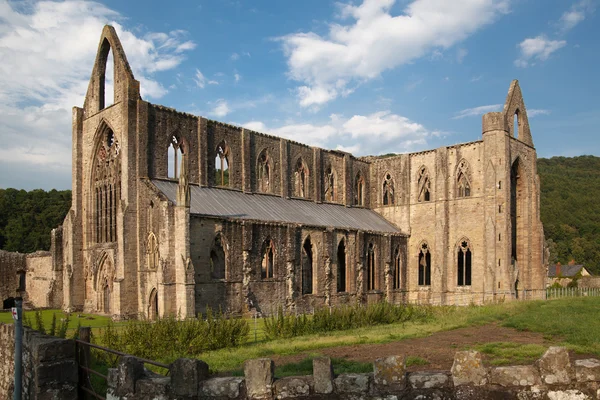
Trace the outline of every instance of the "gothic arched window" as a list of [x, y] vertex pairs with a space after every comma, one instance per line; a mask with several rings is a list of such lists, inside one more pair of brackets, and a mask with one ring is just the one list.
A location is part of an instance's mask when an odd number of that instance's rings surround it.
[[419, 169], [418, 178], [418, 202], [426, 202], [430, 201], [431, 197], [431, 185], [429, 175], [427, 168], [423, 166]]
[[393, 279], [393, 289], [400, 289], [401, 287], [401, 254], [400, 249], [401, 248], [397, 247], [394, 254], [394, 258]]
[[470, 248], [470, 244], [468, 240], [464, 239], [459, 243], [457, 251], [457, 286], [471, 286], [472, 254]]
[[419, 250], [418, 259], [418, 286], [431, 286], [431, 256], [429, 248], [427, 243], [422, 243]]
[[147, 265], [149, 269], [154, 270], [158, 267], [159, 263], [159, 250], [158, 243], [156, 237], [151, 231], [148, 236], [147, 245]]
[[228, 146], [224, 140], [216, 147], [215, 168], [215, 185], [220, 186], [229, 186], [230, 184], [230, 150]]
[[355, 180], [354, 197], [354, 204], [360, 206], [364, 206], [365, 202], [365, 197], [364, 199], [365, 193], [364, 194], [365, 186], [365, 181], [360, 171], [359, 171], [356, 176]]
[[376, 282], [376, 262], [375, 247], [373, 243], [370, 243], [368, 247], [367, 256], [367, 290], [376, 290], [377, 287]]
[[457, 197], [461, 198], [464, 197], [470, 197], [471, 193], [470, 174], [469, 165], [467, 161], [463, 159], [459, 164], [457, 168], [456, 179]]
[[210, 263], [211, 279], [225, 279], [226, 263], [226, 259], [225, 252], [222, 235], [219, 232], [215, 237], [215, 238], [211, 247], [210, 256]]
[[313, 248], [310, 236], [305, 239], [302, 249], [302, 294], [313, 294], [313, 289], [314, 263]]
[[383, 205], [393, 205], [394, 203], [394, 183], [391, 174], [387, 173], [384, 180], [382, 190], [382, 195]]
[[271, 182], [271, 162], [267, 151], [265, 148], [260, 154], [258, 158], [257, 165], [257, 175], [256, 173], [258, 191], [262, 192], [267, 193], [272, 191]]
[[179, 167], [180, 162], [179, 158], [184, 154], [185, 150], [185, 146], [184, 141], [179, 138], [174, 134], [171, 138], [170, 144], [168, 152], [168, 178], [174, 179], [178, 179], [180, 174]]
[[267, 238], [263, 245], [262, 257], [261, 268], [261, 278], [265, 279], [274, 278], [274, 267], [275, 247], [273, 241]]
[[307, 167], [302, 158], [299, 158], [296, 165], [294, 176], [294, 196], [303, 198], [308, 197], [308, 193], [309, 171]]
[[325, 201], [332, 202], [336, 202], [336, 176], [335, 171], [330, 165], [325, 172], [325, 189], [324, 191]]
[[93, 222], [94, 226], [93, 235], [93, 240], [97, 243], [113, 242], [117, 240], [116, 236], [117, 206], [120, 197], [121, 186], [120, 177], [120, 146], [113, 132], [108, 126], [104, 125], [99, 141], [94, 161], [92, 186], [93, 196], [92, 206], [93, 212]]
[[343, 238], [338, 245], [337, 254], [337, 292], [346, 292], [346, 281], [347, 277], [346, 264], [346, 251], [345, 242]]

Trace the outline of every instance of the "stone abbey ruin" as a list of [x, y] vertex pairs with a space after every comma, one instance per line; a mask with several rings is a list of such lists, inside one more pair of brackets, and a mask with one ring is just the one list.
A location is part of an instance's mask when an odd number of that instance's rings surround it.
[[[545, 288], [542, 227], [539, 208], [540, 187], [536, 167], [536, 154], [518, 81], [512, 81], [503, 111], [483, 115], [482, 137], [476, 141], [420, 152], [384, 157], [357, 157], [345, 152], [314, 147], [181, 112], [144, 101], [114, 28], [104, 27], [84, 104], [73, 108], [72, 165], [72, 206], [62, 226], [52, 232], [52, 251], [28, 255], [0, 252], [3, 299], [14, 295], [19, 273], [26, 278], [25, 301], [32, 306], [110, 314], [116, 318], [176, 314], [184, 318], [204, 312], [207, 306], [236, 314], [255, 311], [271, 313], [280, 306], [303, 313], [317, 307], [382, 301], [397, 303], [466, 304], [531, 297]], [[109, 50], [114, 56], [114, 104], [105, 107], [105, 76]]]

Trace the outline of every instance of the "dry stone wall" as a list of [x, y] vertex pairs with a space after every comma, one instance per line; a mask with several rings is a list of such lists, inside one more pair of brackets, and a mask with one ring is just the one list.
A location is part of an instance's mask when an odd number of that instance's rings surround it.
[[275, 379], [273, 361], [265, 358], [246, 361], [244, 365], [244, 377], [209, 377], [207, 364], [199, 360], [180, 359], [171, 364], [170, 377], [156, 375], [144, 369], [142, 364], [134, 357], [124, 357], [117, 368], [109, 371], [107, 398], [114, 400], [169, 399], [368, 399], [388, 400], [409, 399], [538, 399], [600, 399], [600, 360], [592, 359], [571, 361], [566, 348], [552, 347], [533, 365], [510, 366], [485, 368], [480, 353], [473, 351], [457, 352], [451, 371], [407, 372], [405, 356], [393, 356], [375, 360], [372, 373], [352, 373], [335, 375], [329, 358], [323, 357], [313, 359], [313, 375]]

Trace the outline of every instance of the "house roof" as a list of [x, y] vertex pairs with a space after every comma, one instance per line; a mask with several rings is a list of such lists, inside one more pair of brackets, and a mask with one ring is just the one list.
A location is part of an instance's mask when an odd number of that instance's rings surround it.
[[560, 265], [560, 273], [557, 273], [557, 265], [550, 265], [548, 268], [548, 277], [554, 278], [559, 276], [564, 277], [573, 277], [583, 269], [585, 265]]
[[[398, 228], [370, 209], [355, 207], [348, 207], [336, 204], [317, 203], [313, 201], [297, 199], [288, 199], [273, 195], [257, 194], [249, 194], [234, 190], [205, 187], [190, 185], [191, 200], [190, 205], [190, 214], [232, 219], [277, 222], [344, 229], [371, 231], [398, 234], [402, 233]], [[176, 204], [178, 182], [161, 180], [151, 180], [153, 184], [172, 202]]]

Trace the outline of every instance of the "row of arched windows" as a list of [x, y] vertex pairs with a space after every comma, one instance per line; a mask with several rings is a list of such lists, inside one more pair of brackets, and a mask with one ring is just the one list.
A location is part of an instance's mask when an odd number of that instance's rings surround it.
[[[471, 286], [472, 282], [472, 255], [470, 243], [467, 239], [463, 239], [458, 243], [456, 250], [456, 281], [457, 286]], [[431, 286], [431, 254], [429, 246], [425, 241], [420, 246], [418, 257], [418, 286]]]

